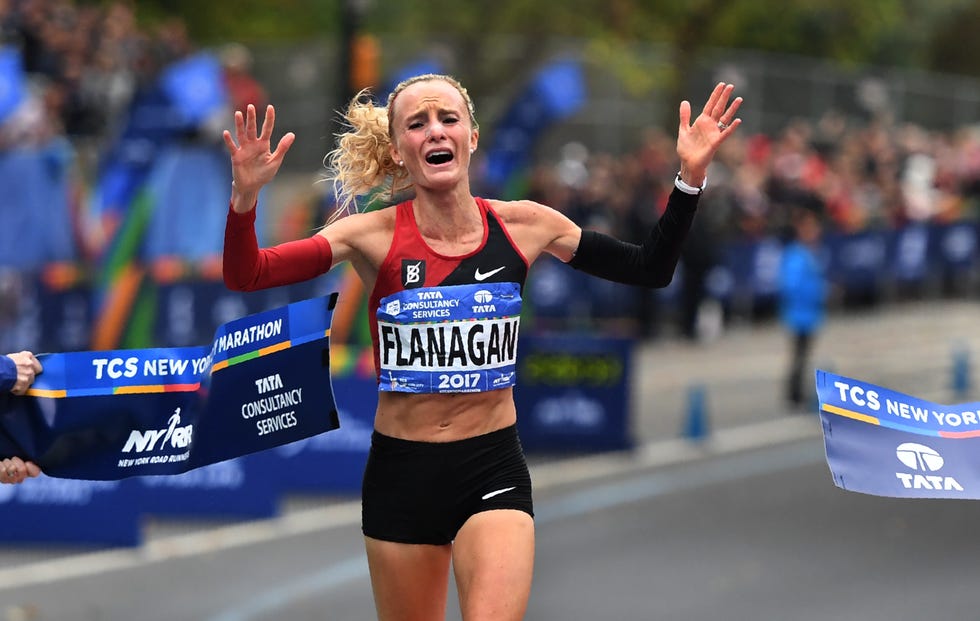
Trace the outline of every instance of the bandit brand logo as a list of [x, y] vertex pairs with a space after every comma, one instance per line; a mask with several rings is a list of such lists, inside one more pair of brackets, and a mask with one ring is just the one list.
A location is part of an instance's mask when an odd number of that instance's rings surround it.
[[932, 474], [943, 468], [945, 461], [939, 452], [928, 446], [916, 443], [903, 443], [896, 448], [896, 457], [901, 463], [914, 472], [896, 472], [896, 476], [902, 483], [905, 489], [941, 490], [946, 491], [963, 491], [963, 487], [951, 476]]
[[423, 286], [425, 279], [425, 261], [418, 259], [402, 259], [402, 286], [406, 289], [417, 288]]

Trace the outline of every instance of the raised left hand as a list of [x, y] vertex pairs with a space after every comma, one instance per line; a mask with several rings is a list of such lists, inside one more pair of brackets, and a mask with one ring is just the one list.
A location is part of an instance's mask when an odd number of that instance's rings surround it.
[[680, 170], [682, 181], [697, 188], [703, 184], [707, 168], [721, 144], [730, 136], [741, 123], [741, 119], [735, 117], [743, 100], [740, 96], [731, 101], [734, 84], [718, 83], [713, 90], [701, 113], [691, 122], [691, 107], [688, 101], [681, 101], [679, 115], [680, 120], [677, 144], [677, 152], [681, 166]]

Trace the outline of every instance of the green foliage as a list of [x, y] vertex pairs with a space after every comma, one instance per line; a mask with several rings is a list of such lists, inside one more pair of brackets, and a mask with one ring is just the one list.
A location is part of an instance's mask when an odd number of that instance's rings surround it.
[[341, 0], [138, 0], [137, 9], [140, 22], [151, 27], [156, 22], [177, 16], [185, 20], [194, 42], [202, 44], [218, 44], [232, 40], [245, 43], [305, 40], [334, 35], [339, 31]]
[[929, 67], [973, 76], [980, 76], [980, 40], [977, 36], [980, 28], [980, 1], [972, 1], [963, 10], [944, 15], [940, 24], [928, 46], [926, 62]]
[[[975, 35], [980, 24], [980, 0], [687, 0], [681, 3], [656, 0], [563, 0], [557, 3], [534, 0], [170, 0], [139, 0], [137, 8], [141, 22], [148, 25], [175, 15], [184, 18], [196, 43], [209, 44], [233, 40], [245, 42], [279, 42], [338, 36], [343, 26], [342, 8], [360, 6], [360, 26], [383, 40], [386, 35], [422, 40], [434, 37], [452, 37], [469, 53], [479, 53], [490, 36], [515, 35], [581, 38], [587, 40], [592, 54], [629, 59], [628, 46], [632, 43], [658, 42], [673, 50], [674, 69], [681, 71], [706, 49], [741, 48], [825, 58], [848, 64], [872, 63], [979, 74], [980, 40]], [[647, 79], [635, 74], [629, 82], [642, 85]]]

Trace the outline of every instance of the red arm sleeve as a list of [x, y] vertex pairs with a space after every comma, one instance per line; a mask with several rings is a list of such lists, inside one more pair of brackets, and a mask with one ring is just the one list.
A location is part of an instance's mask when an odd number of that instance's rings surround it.
[[255, 219], [255, 208], [244, 214], [237, 213], [229, 207], [225, 232], [223, 256], [223, 278], [227, 288], [238, 291], [251, 291], [296, 283], [311, 279], [328, 271], [332, 264], [332, 252], [329, 242], [321, 235], [285, 243], [270, 248], [260, 249], [254, 227]]

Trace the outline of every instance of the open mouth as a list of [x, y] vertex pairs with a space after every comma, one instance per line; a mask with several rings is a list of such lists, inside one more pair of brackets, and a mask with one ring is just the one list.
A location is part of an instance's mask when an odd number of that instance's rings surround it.
[[428, 153], [425, 157], [426, 162], [433, 165], [439, 165], [447, 163], [453, 160], [453, 155], [450, 151], [444, 150], [439, 150]]

